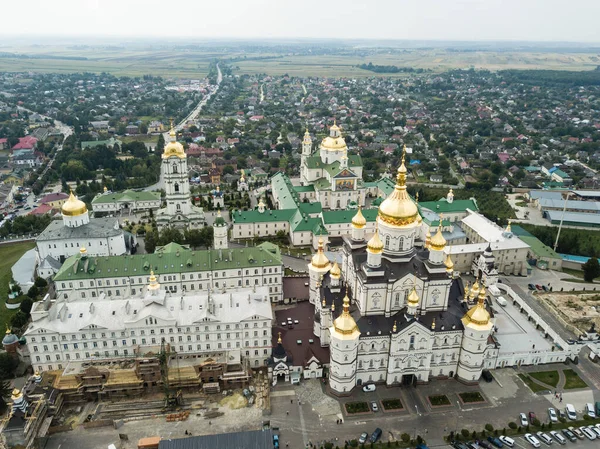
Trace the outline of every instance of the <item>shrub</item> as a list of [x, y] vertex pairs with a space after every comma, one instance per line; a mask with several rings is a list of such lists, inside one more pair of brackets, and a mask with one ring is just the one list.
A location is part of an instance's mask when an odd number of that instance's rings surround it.
[[20, 309], [24, 314], [29, 315], [33, 304], [33, 300], [28, 297], [26, 297], [21, 301], [20, 305]]
[[44, 278], [38, 277], [35, 280], [34, 285], [35, 285], [39, 288], [44, 288], [48, 285], [47, 281]]
[[541, 423], [539, 419], [535, 418], [532, 423], [534, 426], [539, 427], [541, 426]]
[[406, 433], [402, 433], [400, 438], [404, 443], [408, 443], [410, 440], [410, 435]]
[[351, 439], [349, 443], [351, 447], [357, 447], [358, 445], [358, 441], [355, 439], [352, 440]]
[[548, 424], [548, 429], [552, 429], [553, 428], [553, 424], [554, 423], [550, 422]]
[[509, 425], [509, 428], [514, 430], [518, 428], [518, 425], [514, 422], [509, 422], [508, 427]]
[[544, 430], [545, 428], [545, 423], [542, 423], [541, 426], [541, 430]]
[[520, 426], [518, 426], [517, 432], [520, 433], [522, 432], [522, 427]]
[[477, 437], [477, 432], [474, 430], [471, 435], [473, 439], [476, 439]]
[[589, 415], [587, 415], [587, 414], [583, 416], [583, 420], [588, 421], [592, 419]]
[[566, 422], [566, 418], [562, 417], [559, 417], [559, 421], [562, 423], [565, 423]]
[[466, 438], [468, 438], [470, 434], [470, 432], [466, 429], [462, 429], [461, 432], [462, 436]]
[[324, 449], [333, 449], [333, 443], [329, 442], [328, 442], [324, 444]]
[[485, 430], [489, 432], [492, 432], [494, 429], [492, 425], [488, 423], [488, 424], [485, 425]]
[[417, 444], [423, 444], [424, 442], [423, 438], [419, 435], [417, 435]]
[[498, 432], [499, 433], [497, 429], [494, 430], [494, 435], [497, 436], [498, 436]]

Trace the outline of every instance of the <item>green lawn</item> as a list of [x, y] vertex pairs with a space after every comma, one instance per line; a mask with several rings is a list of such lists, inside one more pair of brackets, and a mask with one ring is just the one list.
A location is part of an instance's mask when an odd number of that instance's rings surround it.
[[432, 406], [436, 406], [451, 405], [450, 401], [446, 395], [433, 395], [428, 397], [429, 400]]
[[153, 142], [154, 143], [158, 142], [159, 135], [137, 135], [135, 136], [125, 136], [118, 138], [124, 143], [128, 143], [136, 141], [147, 143]]
[[35, 242], [21, 242], [19, 243], [0, 245], [0, 329], [4, 329], [14, 312], [8, 310], [5, 306], [5, 301], [8, 295], [8, 285], [12, 275], [11, 268], [14, 263], [28, 250], [35, 247]]
[[557, 371], [542, 371], [538, 372], [527, 373], [531, 377], [539, 381], [551, 386], [556, 387], [558, 383], [559, 379], [559, 375]]
[[569, 369], [562, 371], [566, 378], [564, 389], [566, 390], [570, 389], [585, 388], [588, 386], [579, 376], [575, 371]]
[[548, 388], [542, 386], [534, 382], [528, 375], [520, 373], [519, 376], [522, 381], [531, 389], [531, 391], [535, 393], [540, 392], [547, 392]]
[[464, 403], [483, 402], [485, 402], [485, 400], [481, 394], [481, 393], [477, 391], [472, 391], [474, 392], [469, 392], [459, 393], [459, 396]]

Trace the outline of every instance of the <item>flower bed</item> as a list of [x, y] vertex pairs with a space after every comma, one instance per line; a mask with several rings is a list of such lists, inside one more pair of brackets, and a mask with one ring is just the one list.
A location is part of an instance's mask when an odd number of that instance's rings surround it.
[[370, 412], [370, 410], [369, 405], [365, 402], [349, 402], [344, 405], [347, 413], [350, 414], [363, 413]]
[[428, 396], [428, 399], [431, 405], [431, 406], [435, 407], [440, 406], [446, 406], [451, 405], [450, 401], [446, 395], [431, 395], [433, 396]]

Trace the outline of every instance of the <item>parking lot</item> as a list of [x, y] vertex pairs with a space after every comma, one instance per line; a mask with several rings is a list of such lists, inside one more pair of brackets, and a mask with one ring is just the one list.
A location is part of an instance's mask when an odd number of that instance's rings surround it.
[[[590, 440], [587, 438], [582, 439], [577, 439], [577, 441], [572, 442], [567, 440], [564, 446], [565, 448], [571, 445], [575, 445], [581, 449], [592, 449], [598, 448], [600, 444], [598, 439], [594, 440]], [[525, 449], [532, 449], [534, 446], [527, 441], [523, 436], [515, 436], [511, 437], [514, 441], [514, 448]], [[444, 448], [452, 449], [456, 449], [453, 445], [445, 445]], [[546, 447], [551, 446], [541, 441], [540, 447]], [[556, 440], [553, 439], [551, 445], [559, 446]], [[474, 447], [483, 449], [480, 445], [474, 444]], [[496, 449], [496, 446], [490, 445], [492, 449]], [[564, 436], [562, 431], [558, 431], [559, 434]], [[504, 445], [504, 449], [508, 447], [507, 445]], [[547, 431], [543, 433], [549, 434]]]

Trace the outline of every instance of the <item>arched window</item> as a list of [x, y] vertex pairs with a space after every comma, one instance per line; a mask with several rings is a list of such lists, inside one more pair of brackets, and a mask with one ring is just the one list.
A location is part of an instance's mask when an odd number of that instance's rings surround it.
[[175, 183], [174, 188], [175, 192], [179, 192], [179, 184], [177, 183]]
[[176, 164], [174, 163], [172, 167], [172, 171], [175, 175], [176, 174], [178, 173], [178, 168]]
[[386, 249], [390, 249], [390, 236], [388, 235], [385, 240], [385, 245]]
[[402, 250], [404, 246], [404, 237], [400, 237], [399, 242], [399, 249]]
[[181, 210], [181, 206], [182, 205], [178, 204], [176, 206], [177, 211], [179, 212]]

